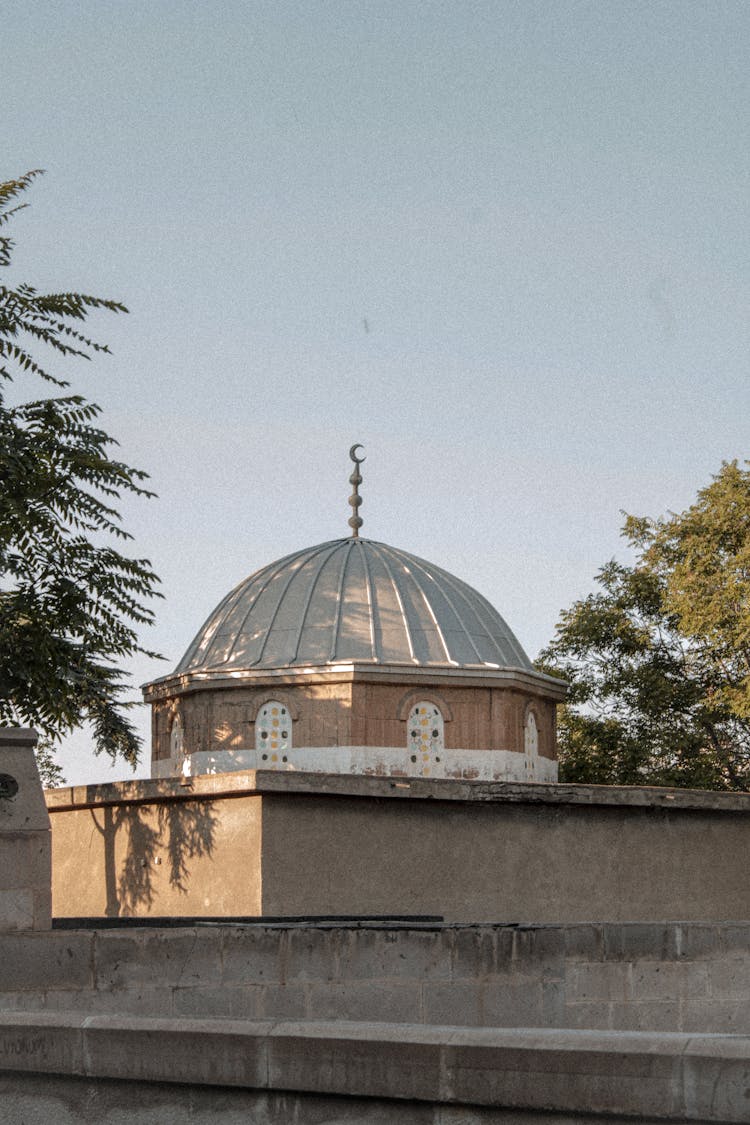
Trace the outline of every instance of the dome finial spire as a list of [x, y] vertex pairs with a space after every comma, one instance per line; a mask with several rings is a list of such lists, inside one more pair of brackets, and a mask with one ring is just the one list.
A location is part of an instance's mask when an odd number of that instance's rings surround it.
[[363, 479], [359, 467], [366, 458], [357, 456], [357, 450], [362, 448], [361, 443], [356, 443], [350, 448], [349, 455], [355, 466], [354, 470], [350, 476], [349, 481], [353, 487], [353, 491], [349, 498], [349, 503], [352, 508], [352, 515], [347, 522], [352, 529], [352, 538], [359, 538], [359, 529], [362, 525], [363, 521], [358, 512], [362, 499], [359, 494], [358, 489]]

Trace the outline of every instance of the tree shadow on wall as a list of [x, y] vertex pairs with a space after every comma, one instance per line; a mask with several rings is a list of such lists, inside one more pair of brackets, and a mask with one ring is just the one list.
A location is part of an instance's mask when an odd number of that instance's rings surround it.
[[[157, 894], [159, 885], [166, 878], [170, 887], [186, 895], [190, 876], [190, 860], [211, 855], [218, 818], [212, 802], [180, 802], [152, 805], [112, 805], [100, 810], [90, 810], [95, 826], [103, 841], [106, 896], [105, 916], [112, 917], [135, 915], [141, 908], [149, 913]], [[165, 861], [167, 870], [162, 874], [161, 868]]]

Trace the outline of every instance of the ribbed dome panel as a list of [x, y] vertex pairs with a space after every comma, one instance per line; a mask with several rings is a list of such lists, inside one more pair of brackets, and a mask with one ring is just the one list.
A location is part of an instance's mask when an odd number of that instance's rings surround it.
[[238, 586], [216, 608], [189, 647], [176, 671], [229, 671], [352, 662], [444, 667], [511, 667], [531, 670], [531, 663], [506, 623], [485, 598], [459, 579], [421, 559], [373, 540], [346, 538], [299, 551], [257, 571]]

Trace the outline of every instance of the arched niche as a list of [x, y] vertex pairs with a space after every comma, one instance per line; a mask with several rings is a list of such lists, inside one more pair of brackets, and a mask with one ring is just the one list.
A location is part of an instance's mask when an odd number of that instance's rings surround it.
[[268, 699], [259, 706], [255, 719], [255, 749], [263, 755], [267, 755], [268, 762], [272, 765], [281, 760], [285, 760], [293, 744], [293, 717], [287, 704], [279, 699]]
[[537, 716], [534, 708], [531, 706], [527, 708], [524, 726], [524, 741], [525, 771], [527, 780], [534, 781], [537, 775], [537, 768], [539, 756], [539, 732]]
[[445, 748], [444, 727], [444, 717], [439, 707], [432, 700], [420, 699], [413, 704], [407, 717], [406, 727], [407, 741], [407, 753], [409, 757], [409, 771], [422, 776], [430, 776], [442, 771], [441, 764]]
[[184, 755], [184, 734], [182, 722], [180, 714], [176, 713], [172, 719], [169, 732], [169, 755], [172, 760], [181, 759]]

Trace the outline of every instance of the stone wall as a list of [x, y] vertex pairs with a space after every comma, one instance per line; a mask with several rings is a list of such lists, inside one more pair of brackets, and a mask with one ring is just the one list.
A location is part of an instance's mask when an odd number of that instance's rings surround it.
[[232, 1021], [22, 1013], [0, 1015], [0, 1091], [4, 1120], [15, 1125], [123, 1125], [218, 1125], [388, 1125], [579, 1125], [583, 1123], [700, 1125], [746, 1123], [748, 1038], [629, 1033], [440, 1028], [356, 1022]]
[[264, 924], [143, 929], [57, 930], [45, 935], [0, 935], [0, 1009], [135, 1014], [145, 1016], [247, 1019], [356, 1020], [434, 1026], [583, 1029], [750, 1035], [750, 922], [725, 924], [615, 924], [521, 927], [378, 923]]
[[269, 925], [53, 931], [46, 934], [0, 935], [0, 1092], [4, 1122], [118, 1125], [125, 1119], [138, 1125], [254, 1121], [261, 1125], [416, 1125], [580, 1125], [581, 1121], [670, 1123], [748, 1122], [750, 922], [730, 924], [540, 926]]
[[170, 778], [183, 776], [272, 769], [283, 772], [330, 773], [373, 777], [406, 779], [417, 776], [463, 780], [518, 782], [529, 780], [545, 783], [557, 783], [558, 762], [546, 757], [525, 755], [516, 751], [443, 749], [427, 763], [416, 754], [410, 754], [402, 747], [375, 747], [367, 745], [352, 746], [284, 748], [276, 753], [251, 748], [195, 753], [186, 758], [161, 760], [152, 764], [154, 778]]
[[351, 745], [351, 683], [302, 683], [290, 689], [289, 685], [242, 685], [229, 689], [194, 692], [184, 696], [158, 700], [153, 705], [153, 761], [170, 758], [170, 727], [175, 716], [179, 714], [184, 733], [184, 750], [188, 754], [237, 749], [255, 745], [255, 718], [261, 704], [272, 698], [279, 699], [291, 709], [294, 722], [293, 731], [294, 744], [304, 746]]
[[365, 681], [354, 683], [352, 695], [352, 737], [355, 744], [378, 746], [407, 746], [406, 721], [409, 706], [421, 699], [433, 699], [445, 717], [445, 749], [503, 749], [522, 754], [524, 749], [524, 723], [528, 705], [534, 706], [539, 732], [539, 752], [541, 756], [556, 760], [555, 727], [555, 702], [532, 694], [504, 687], [441, 683], [433, 688], [405, 688], [403, 684], [386, 684]]

